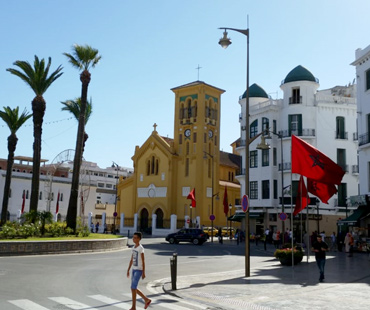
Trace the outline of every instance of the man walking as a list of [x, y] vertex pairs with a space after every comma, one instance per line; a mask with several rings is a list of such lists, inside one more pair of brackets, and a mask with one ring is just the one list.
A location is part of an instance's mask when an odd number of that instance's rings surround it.
[[326, 252], [328, 249], [328, 245], [322, 240], [322, 236], [321, 235], [317, 235], [317, 241], [313, 243], [312, 247], [312, 251], [315, 252], [315, 258], [320, 272], [320, 276], [319, 281], [322, 282], [325, 278], [324, 271], [326, 259]]

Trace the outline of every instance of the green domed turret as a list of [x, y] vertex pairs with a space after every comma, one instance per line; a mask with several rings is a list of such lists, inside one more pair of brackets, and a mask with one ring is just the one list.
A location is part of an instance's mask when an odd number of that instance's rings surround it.
[[[269, 98], [268, 95], [263, 88], [258, 85], [258, 84], [255, 83], [249, 87], [249, 96], [250, 98], [254, 97]], [[242, 97], [242, 99], [246, 98], [246, 91], [245, 91]]]

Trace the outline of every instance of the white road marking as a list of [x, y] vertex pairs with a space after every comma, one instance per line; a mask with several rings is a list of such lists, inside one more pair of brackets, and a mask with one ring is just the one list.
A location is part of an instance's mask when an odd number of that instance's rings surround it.
[[97, 300], [106, 304], [117, 308], [129, 310], [131, 308], [131, 304], [129, 303], [125, 303], [121, 301], [114, 299], [101, 295], [91, 295], [87, 297]]
[[33, 302], [29, 300], [25, 299], [20, 299], [22, 300], [9, 300], [8, 302], [22, 309], [27, 310], [50, 310]]
[[54, 301], [65, 306], [71, 308], [69, 309], [78, 310], [86, 309], [93, 310], [98, 310], [97, 308], [93, 308], [85, 304], [80, 303], [71, 299], [64, 297], [49, 297], [49, 299]]

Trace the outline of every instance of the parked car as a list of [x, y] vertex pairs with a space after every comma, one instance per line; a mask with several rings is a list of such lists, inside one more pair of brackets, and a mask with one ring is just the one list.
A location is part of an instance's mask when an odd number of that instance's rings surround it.
[[209, 237], [213, 235], [214, 237], [217, 236], [217, 230], [214, 226], [212, 231], [212, 227], [203, 227], [203, 230], [207, 235]]
[[174, 233], [172, 233], [166, 236], [165, 240], [172, 244], [182, 242], [191, 242], [196, 245], [200, 245], [207, 241], [207, 234], [201, 229], [188, 228], [184, 228]]

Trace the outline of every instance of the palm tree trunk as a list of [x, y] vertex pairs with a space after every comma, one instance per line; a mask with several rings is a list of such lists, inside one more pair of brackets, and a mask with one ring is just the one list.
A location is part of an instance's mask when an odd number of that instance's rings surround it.
[[80, 79], [82, 83], [81, 98], [81, 106], [79, 118], [79, 123], [77, 135], [75, 154], [74, 161], [72, 181], [71, 187], [71, 191], [69, 203], [67, 214], [67, 226], [75, 230], [76, 228], [77, 209], [78, 203], [79, 181], [80, 171], [81, 165], [84, 146], [85, 113], [86, 111], [88, 86], [91, 78], [90, 74], [86, 69], [80, 74]]
[[34, 133], [33, 156], [32, 184], [31, 186], [30, 211], [37, 211], [38, 207], [39, 187], [40, 172], [41, 152], [41, 143], [42, 129], [43, 119], [46, 107], [45, 99], [39, 95], [34, 98], [32, 102], [33, 119], [34, 127]]
[[8, 205], [12, 173], [12, 169], [14, 161], [14, 154], [16, 147], [18, 139], [15, 134], [11, 134], [8, 138], [8, 152], [7, 169], [5, 182], [4, 189], [1, 220], [1, 223], [6, 223], [7, 219]]

